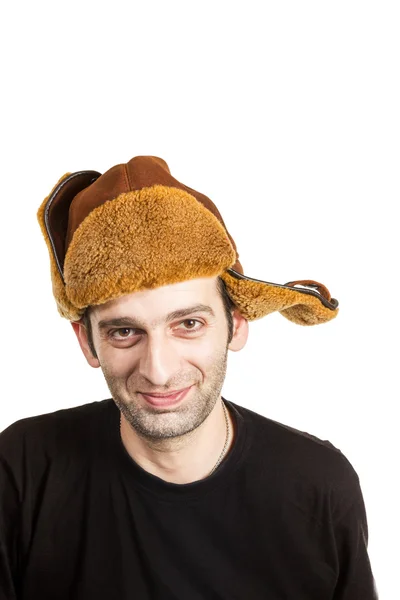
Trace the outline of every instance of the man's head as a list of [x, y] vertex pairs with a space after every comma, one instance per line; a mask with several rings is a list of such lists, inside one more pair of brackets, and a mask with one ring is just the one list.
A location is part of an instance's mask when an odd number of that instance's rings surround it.
[[[101, 305], [92, 307], [84, 320], [72, 324], [88, 363], [94, 367], [101, 367], [113, 398], [124, 416], [138, 434], [147, 439], [157, 439], [179, 437], [195, 429], [203, 423], [219, 399], [226, 372], [228, 348], [236, 352], [245, 345], [248, 334], [248, 322], [232, 304], [218, 276], [191, 280], [125, 295]], [[148, 403], [143, 393], [165, 393], [189, 387], [189, 391], [181, 402], [169, 408], [161, 409]]]

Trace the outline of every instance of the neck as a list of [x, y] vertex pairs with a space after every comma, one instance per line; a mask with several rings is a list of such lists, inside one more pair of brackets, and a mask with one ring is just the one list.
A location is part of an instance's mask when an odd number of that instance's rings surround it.
[[211, 413], [203, 423], [195, 430], [177, 440], [172, 439], [162, 440], [153, 445], [139, 437], [121, 413], [121, 439], [131, 458], [145, 470], [168, 482], [182, 484], [194, 482], [207, 477], [214, 468], [224, 448], [223, 461], [226, 457], [233, 443], [235, 435], [233, 421], [226, 407], [229, 426], [229, 438], [226, 445], [227, 433], [226, 420], [222, 402], [220, 398]]

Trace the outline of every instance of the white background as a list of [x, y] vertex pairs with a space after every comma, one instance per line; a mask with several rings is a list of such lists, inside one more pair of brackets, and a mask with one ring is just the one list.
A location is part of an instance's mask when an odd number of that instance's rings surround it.
[[236, 243], [246, 275], [278, 283], [307, 278], [323, 282], [340, 302], [340, 314], [333, 322], [315, 327], [300, 327], [275, 314], [250, 324], [250, 339], [242, 352], [230, 354], [223, 396], [263, 415], [329, 440], [344, 452], [360, 476], [369, 524], [369, 553], [381, 598], [397, 598], [399, 557], [398, 345], [399, 333], [398, 213], [400, 140], [399, 43], [400, 18], [397, 2], [339, 1], [247, 2], [83, 2], [14, 2], [1, 17], [2, 92], [1, 97], [2, 195], [1, 248], [1, 341], [2, 391], [0, 430], [19, 419], [110, 397], [100, 371], [87, 367], [69, 323], [58, 315], [51, 291], [48, 253], [35, 217], [39, 205], [63, 173], [91, 169], [102, 172], [137, 155], [150, 154], [165, 158], [175, 178], [213, 199]]

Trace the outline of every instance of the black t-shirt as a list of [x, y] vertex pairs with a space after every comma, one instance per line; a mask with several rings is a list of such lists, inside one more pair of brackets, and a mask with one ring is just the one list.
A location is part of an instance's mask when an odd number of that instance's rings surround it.
[[377, 598], [367, 550], [367, 521], [358, 476], [345, 456], [330, 443], [276, 422], [227, 400], [226, 404], [236, 423], [236, 438], [228, 455], [210, 477], [187, 484], [170, 483], [144, 470], [129, 456], [120, 437], [119, 410], [111, 399], [17, 421], [0, 434], [0, 600], [274, 600], [369, 600]]

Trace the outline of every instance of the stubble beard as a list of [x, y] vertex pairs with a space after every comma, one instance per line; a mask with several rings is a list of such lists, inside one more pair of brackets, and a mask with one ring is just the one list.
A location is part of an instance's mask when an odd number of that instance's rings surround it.
[[[193, 385], [182, 405], [175, 408], [154, 408], [149, 405], [144, 405], [145, 399], [135, 392], [130, 393], [125, 384], [125, 380], [115, 376], [102, 364], [102, 370], [108, 387], [116, 405], [132, 428], [139, 436], [149, 441], [160, 441], [164, 439], [179, 438], [195, 430], [204, 422], [211, 412], [220, 396], [227, 369], [227, 359], [228, 347], [218, 355], [212, 358], [212, 367], [207, 374], [207, 381], [200, 387], [201, 383], [193, 380], [193, 375], [189, 381], [190, 374], [171, 384], [168, 389], [181, 389]], [[144, 385], [142, 389], [147, 389]]]

